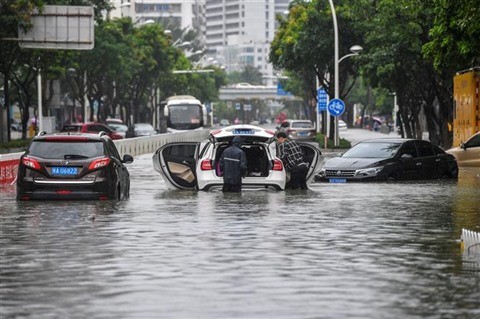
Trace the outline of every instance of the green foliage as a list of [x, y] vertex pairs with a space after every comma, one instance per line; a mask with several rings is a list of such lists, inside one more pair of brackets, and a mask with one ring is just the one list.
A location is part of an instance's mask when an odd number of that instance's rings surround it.
[[444, 69], [461, 70], [480, 65], [480, 4], [478, 0], [461, 0], [457, 1], [431, 0], [427, 2], [433, 7], [434, 17], [434, 22], [429, 34], [431, 40], [423, 45], [423, 51], [426, 57], [432, 59], [435, 67], [439, 71]]
[[326, 149], [324, 148], [331, 149], [347, 149], [351, 148], [351, 144], [348, 140], [341, 138], [339, 140], [339, 145], [335, 146], [334, 140], [330, 139], [327, 138], [327, 147], [325, 147], [325, 135], [321, 133], [317, 133], [316, 137], [316, 141], [321, 149]]
[[19, 152], [23, 151], [27, 149], [31, 141], [31, 139], [17, 139], [4, 143], [0, 143], [0, 154]]
[[249, 83], [253, 85], [261, 85], [263, 82], [262, 74], [259, 70], [259, 69], [249, 65], [246, 65], [241, 72], [231, 72], [227, 75], [227, 79], [226, 80], [228, 84], [242, 83], [243, 82]]

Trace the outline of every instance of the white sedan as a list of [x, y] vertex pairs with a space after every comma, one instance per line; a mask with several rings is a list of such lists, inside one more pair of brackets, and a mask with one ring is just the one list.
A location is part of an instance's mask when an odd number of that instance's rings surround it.
[[[257, 126], [249, 125], [235, 125], [211, 131], [209, 139], [199, 142], [187, 142], [169, 143], [159, 148], [153, 156], [153, 166], [163, 177], [169, 188], [207, 190], [214, 188], [221, 188], [223, 184], [223, 178], [218, 168], [219, 160], [224, 150], [228, 147], [235, 136], [242, 136], [242, 149], [246, 154], [248, 164], [246, 177], [242, 181], [242, 188], [265, 188], [272, 187], [278, 190], [284, 190], [287, 179], [284, 167], [280, 159], [276, 156], [277, 150], [274, 132]], [[309, 171], [307, 177], [307, 184], [309, 184], [320, 170], [323, 163], [323, 156], [314, 143], [299, 143], [303, 150], [305, 159], [309, 166]]]

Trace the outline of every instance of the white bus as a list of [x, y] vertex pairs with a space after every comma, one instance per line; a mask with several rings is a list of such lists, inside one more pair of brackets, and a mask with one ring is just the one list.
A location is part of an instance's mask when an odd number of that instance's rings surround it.
[[178, 96], [174, 96], [167, 98], [165, 102], [161, 103], [164, 105], [164, 117], [166, 120], [167, 128], [167, 132], [171, 132], [187, 130], [202, 129], [208, 125], [207, 112], [206, 108], [199, 100], [192, 96], [186, 95], [180, 95]]

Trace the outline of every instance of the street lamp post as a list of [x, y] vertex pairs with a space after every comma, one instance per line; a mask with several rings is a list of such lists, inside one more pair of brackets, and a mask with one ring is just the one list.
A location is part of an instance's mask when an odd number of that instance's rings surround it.
[[[335, 99], [339, 99], [339, 63], [346, 58], [351, 56], [358, 55], [363, 49], [361, 46], [357, 45], [352, 46], [350, 49], [352, 52], [351, 54], [348, 54], [339, 59], [339, 42], [338, 27], [336, 13], [334, 5], [333, 0], [328, 0], [331, 8], [334, 28], [334, 95]], [[337, 146], [339, 145], [339, 138], [338, 119], [337, 115], [334, 119], [334, 145]]]

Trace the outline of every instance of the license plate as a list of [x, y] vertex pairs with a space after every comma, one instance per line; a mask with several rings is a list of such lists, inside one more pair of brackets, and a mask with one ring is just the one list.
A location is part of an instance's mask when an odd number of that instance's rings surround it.
[[346, 183], [347, 181], [346, 179], [340, 178], [332, 178], [334, 179], [329, 179], [329, 182], [332, 183]]
[[301, 136], [306, 136], [310, 133], [308, 132], [299, 132], [298, 135]]
[[233, 129], [233, 134], [240, 135], [253, 135], [256, 133], [252, 130], [248, 129], [235, 129], [234, 131]]
[[51, 174], [54, 175], [77, 175], [78, 173], [78, 168], [76, 167], [52, 167], [51, 170]]

